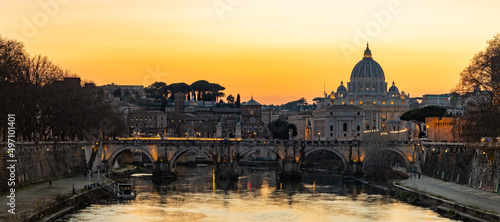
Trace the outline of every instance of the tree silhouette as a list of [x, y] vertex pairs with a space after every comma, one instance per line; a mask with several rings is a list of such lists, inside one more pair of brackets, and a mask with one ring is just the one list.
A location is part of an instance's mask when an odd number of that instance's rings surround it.
[[117, 88], [113, 93], [114, 97], [120, 97], [120, 99], [122, 95], [121, 91], [121, 88]]
[[482, 137], [495, 137], [500, 135], [500, 105], [500, 34], [496, 34], [492, 39], [488, 41], [488, 45], [485, 50], [478, 52], [472, 59], [469, 65], [461, 72], [459, 83], [454, 91], [459, 93], [464, 100], [468, 101], [467, 105], [467, 109], [463, 117], [459, 119], [457, 126], [455, 130], [458, 130], [461, 137], [467, 141], [477, 141]]
[[197, 101], [201, 101], [203, 100], [203, 96], [210, 88], [210, 84], [208, 81], [204, 80], [199, 80], [195, 82], [194, 82], [190, 85], [191, 89], [197, 94], [196, 99]]
[[234, 96], [230, 94], [231, 95], [228, 95], [226, 99], [227, 103], [232, 104], [234, 104], [235, 100]]
[[240, 100], [240, 94], [237, 94], [237, 96], [235, 104], [237, 108], [240, 108], [241, 103]]
[[167, 88], [167, 84], [163, 82], [156, 82], [148, 86], [144, 89], [146, 96], [150, 98], [154, 98], [159, 101], [162, 101], [162, 98], [166, 98]]
[[[23, 44], [14, 40], [6, 40], [0, 37], [0, 108], [1, 117], [11, 113], [16, 113], [16, 140], [30, 141], [39, 140], [61, 140], [78, 138], [83, 139], [94, 139], [98, 136], [106, 138], [115, 133], [119, 134], [120, 124], [124, 121], [104, 102], [103, 91], [92, 84], [87, 84], [82, 88], [79, 79], [63, 79], [63, 77], [77, 77], [76, 75], [62, 69], [44, 56], [38, 55], [31, 57], [25, 52]], [[0, 118], [0, 137], [6, 138], [7, 126], [5, 119]]]
[[281, 120], [276, 120], [271, 122], [268, 126], [270, 131], [271, 131], [273, 139], [280, 139], [285, 140], [289, 139], [289, 131], [291, 128], [292, 132], [292, 137], [295, 137], [297, 134], [297, 129], [296, 125], [292, 124], [289, 124], [288, 122]]

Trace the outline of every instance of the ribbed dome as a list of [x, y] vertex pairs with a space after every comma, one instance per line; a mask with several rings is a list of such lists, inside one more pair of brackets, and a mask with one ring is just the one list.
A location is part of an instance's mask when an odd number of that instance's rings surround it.
[[388, 92], [399, 93], [399, 91], [397, 87], [396, 88], [395, 84], [393, 80], [392, 86], [389, 88]]
[[371, 52], [367, 43], [367, 47], [364, 54], [364, 58], [361, 61], [357, 63], [352, 71], [351, 76], [351, 82], [364, 81], [370, 80], [371, 81], [375, 80], [376, 82], [380, 81], [381, 82], [385, 82], [385, 76], [383, 70], [379, 64], [375, 61], [373, 60]]
[[337, 88], [337, 92], [343, 92], [347, 91], [346, 87], [343, 85], [343, 81], [341, 81], [341, 85]]

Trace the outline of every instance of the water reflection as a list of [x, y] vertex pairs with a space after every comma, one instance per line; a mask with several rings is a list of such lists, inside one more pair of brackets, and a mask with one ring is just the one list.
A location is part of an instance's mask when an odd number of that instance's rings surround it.
[[240, 167], [239, 171], [241, 176], [236, 180], [214, 180], [213, 170], [211, 166], [188, 168], [178, 166], [179, 178], [173, 182], [166, 182], [154, 183], [147, 179], [136, 177], [131, 178], [129, 182], [133, 183], [139, 192], [137, 199], [127, 203], [118, 203], [107, 205], [94, 205], [63, 217], [58, 221], [221, 221], [450, 221], [439, 217], [434, 211], [398, 202], [370, 187], [351, 181], [344, 181], [341, 175], [333, 173], [305, 171], [302, 182], [279, 181], [276, 170], [272, 168], [254, 167]]

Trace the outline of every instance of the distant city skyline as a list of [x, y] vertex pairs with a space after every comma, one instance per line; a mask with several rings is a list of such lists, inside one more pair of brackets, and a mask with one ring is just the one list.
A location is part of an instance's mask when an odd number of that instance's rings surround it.
[[354, 65], [362, 59], [364, 48], [369, 40], [374, 59], [383, 67], [387, 83], [394, 81], [398, 87], [413, 97], [428, 94], [449, 93], [458, 82], [460, 72], [467, 66], [473, 55], [486, 47], [486, 42], [498, 32], [492, 24], [500, 19], [500, 2], [483, 0], [478, 2], [458, 1], [416, 1], [404, 0], [335, 2], [322, 0], [304, 2], [279, 0], [272, 1], [252, 0], [230, 1], [223, 0], [199, 1], [118, 1], [114, 2], [84, 1], [44, 1], [23, 0], [3, 3], [0, 9], [0, 35], [4, 38], [12, 38], [24, 43], [29, 54], [44, 54], [61, 67], [97, 84], [149, 85], [156, 81], [169, 83], [184, 82], [188, 84], [203, 79], [226, 87], [226, 96], [240, 94], [242, 102], [252, 98], [264, 104], [281, 104], [304, 97], [311, 103], [313, 98], [323, 96], [325, 83], [327, 94], [337, 89], [341, 81], [348, 82]]

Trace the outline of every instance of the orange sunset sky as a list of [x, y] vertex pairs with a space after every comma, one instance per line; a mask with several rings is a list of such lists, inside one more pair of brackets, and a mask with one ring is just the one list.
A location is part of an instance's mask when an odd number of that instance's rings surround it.
[[162, 81], [167, 83], [184, 82], [189, 84], [200, 79], [218, 83], [225, 87], [225, 95], [241, 93], [242, 101], [249, 100], [252, 94], [257, 101], [266, 104], [278, 104], [304, 97], [310, 102], [315, 97], [322, 96], [324, 83], [328, 92], [336, 90], [341, 80], [348, 82], [353, 67], [361, 59], [368, 40], [374, 59], [382, 66], [389, 86], [394, 80], [399, 88], [414, 97], [434, 93], [448, 93], [458, 82], [459, 74], [467, 65], [474, 54], [486, 47], [486, 42], [498, 32], [500, 1], [496, 0], [463, 1], [393, 0], [370, 1], [298, 0], [185, 0], [143, 1], [121, 0], [110, 1], [42, 0], [18, 0], [0, 2], [0, 35], [5, 38], [13, 38], [23, 42], [29, 53], [46, 55], [60, 66], [100, 85], [112, 83], [121, 84], [148, 85], [156, 81]]

